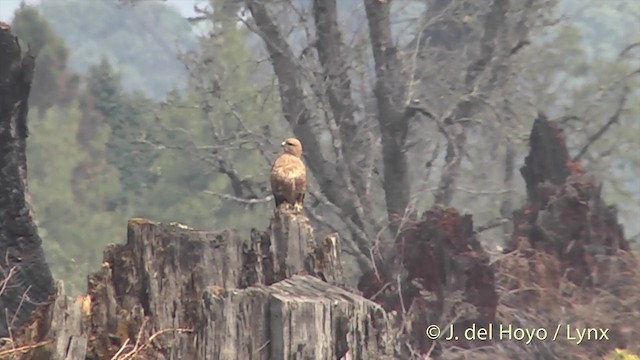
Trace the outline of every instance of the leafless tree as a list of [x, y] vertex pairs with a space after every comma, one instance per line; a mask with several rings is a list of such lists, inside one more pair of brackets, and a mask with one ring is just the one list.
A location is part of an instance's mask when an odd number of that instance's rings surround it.
[[[414, 213], [417, 197], [425, 197], [425, 180], [438, 156], [439, 143], [444, 142], [446, 150], [435, 188], [433, 203], [450, 205], [458, 187], [463, 158], [486, 157], [470, 151], [468, 137], [498, 145], [507, 144], [503, 162], [504, 182], [510, 187], [516, 157], [508, 135], [487, 137], [486, 131], [504, 127], [514, 116], [509, 104], [514, 100], [504, 90], [510, 80], [512, 58], [528, 41], [529, 31], [551, 2], [497, 0], [486, 2], [455, 0], [426, 1], [426, 11], [410, 20], [413, 31], [408, 42], [392, 32], [397, 28], [392, 15], [392, 1], [364, 0], [362, 8], [353, 9], [355, 13], [364, 10], [368, 32], [357, 34], [351, 44], [346, 44], [343, 26], [339, 22], [338, 1], [314, 1], [308, 6], [285, 2], [268, 2], [255, 0], [244, 2], [251, 15], [248, 25], [263, 41], [278, 82], [283, 114], [295, 135], [301, 139], [305, 148], [305, 158], [322, 194], [350, 227], [360, 252], [369, 255], [374, 244], [380, 244], [383, 253], [393, 250], [389, 243], [409, 214]], [[307, 26], [305, 47], [297, 52], [286, 25], [286, 17], [296, 14], [296, 26]], [[357, 55], [371, 51], [374, 73], [367, 72], [367, 59]], [[325, 132], [331, 135], [331, 150], [324, 149], [320, 139]], [[387, 222], [375, 221], [382, 202]], [[509, 196], [505, 196], [503, 215], [509, 212]]]
[[[232, 193], [207, 192], [225, 200], [251, 207], [270, 202], [266, 173], [278, 149], [279, 137], [293, 134], [303, 140], [305, 160], [312, 176], [306, 210], [311, 219], [347, 236], [345, 252], [355, 257], [361, 269], [371, 269], [377, 259], [394, 259], [394, 241], [403, 224], [434, 204], [449, 205], [474, 211], [478, 232], [502, 228], [502, 236], [510, 236], [510, 216], [517, 200], [524, 198], [524, 189], [516, 181], [517, 164], [521, 162], [529, 128], [539, 109], [546, 109], [543, 91], [558, 69], [535, 73], [543, 61], [532, 58], [529, 46], [546, 26], [557, 24], [556, 0], [494, 0], [480, 3], [468, 0], [324, 1], [266, 1], [212, 0], [209, 7], [195, 7], [198, 15], [189, 20], [206, 24], [204, 41], [218, 49], [225, 48], [225, 28], [243, 26], [256, 35], [249, 39], [255, 56], [245, 62], [254, 62], [256, 83], [249, 98], [279, 97], [281, 119], [244, 113], [245, 104], [228, 86], [236, 68], [219, 62], [215, 49], [181, 54], [190, 71], [192, 88], [198, 95], [200, 103], [191, 109], [201, 113], [209, 135], [204, 143], [163, 143], [161, 147], [185, 150], [209, 164], [212, 171], [228, 178]], [[261, 165], [249, 174], [235, 158], [251, 149]], [[167, 133], [190, 132], [178, 126], [160, 130]]]
[[[513, 201], [514, 175], [517, 152], [527, 128], [522, 126], [521, 106], [524, 102], [513, 91], [518, 53], [529, 43], [530, 32], [545, 23], [555, 2], [530, 0], [494, 0], [486, 2], [463, 0], [394, 1], [366, 0], [350, 8], [335, 0], [292, 1], [211, 1], [211, 8], [195, 8], [199, 15], [191, 21], [209, 21], [208, 33], [211, 43], [224, 41], [216, 25], [233, 17], [257, 35], [255, 45], [258, 58], [263, 51], [269, 63], [258, 61], [257, 74], [273, 74], [285, 123], [303, 143], [305, 160], [313, 179], [308, 195], [307, 211], [311, 218], [352, 237], [344, 242], [363, 270], [371, 269], [378, 259], [394, 259], [393, 241], [406, 221], [433, 204], [459, 205], [472, 200], [480, 206], [500, 202], [494, 214], [487, 216], [483, 231], [503, 224], [505, 233], [510, 230], [502, 219], [510, 216]], [[213, 145], [199, 146], [192, 144], [187, 148], [229, 179], [234, 194], [214, 194], [249, 206], [270, 200], [266, 184], [266, 172], [277, 148], [272, 140], [274, 119], [266, 119], [260, 124], [246, 120], [225, 91], [218, 76], [202, 77], [204, 73], [221, 74], [229, 69], [215, 69], [215, 54], [190, 54], [182, 56], [192, 75], [192, 85], [202, 96], [199, 108], [210, 127]], [[232, 150], [253, 148], [264, 161], [264, 171], [245, 177], [234, 166]], [[213, 99], [225, 105], [228, 116], [222, 119], [214, 115]], [[412, 9], [402, 14], [403, 6]], [[273, 90], [262, 88], [262, 94]]]

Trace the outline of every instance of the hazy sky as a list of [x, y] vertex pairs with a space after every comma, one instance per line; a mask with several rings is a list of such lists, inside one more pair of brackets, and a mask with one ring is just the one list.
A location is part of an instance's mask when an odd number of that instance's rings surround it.
[[[0, 21], [10, 23], [12, 19], [14, 11], [18, 8], [22, 0], [0, 0]], [[179, 10], [183, 15], [188, 16], [193, 15], [193, 6], [196, 2], [202, 4], [208, 2], [205, 0], [166, 0], [166, 4], [167, 3], [179, 9]], [[26, 4], [33, 5], [38, 4], [43, 0], [24, 0]], [[89, 1], [94, 1], [92, 0], [86, 0]]]

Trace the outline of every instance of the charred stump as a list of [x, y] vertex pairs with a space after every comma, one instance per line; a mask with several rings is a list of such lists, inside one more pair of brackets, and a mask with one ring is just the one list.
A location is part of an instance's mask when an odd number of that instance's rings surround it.
[[514, 213], [515, 230], [507, 247], [507, 253], [519, 247], [528, 247], [541, 250], [556, 257], [568, 279], [578, 285], [587, 285], [592, 283], [592, 276], [595, 265], [595, 257], [599, 255], [615, 255], [619, 250], [628, 251], [630, 246], [624, 237], [622, 225], [618, 223], [615, 207], [607, 206], [602, 198], [602, 186], [599, 181], [585, 172], [581, 164], [570, 159], [562, 130], [541, 113], [535, 121], [530, 137], [530, 152], [521, 171], [527, 185], [528, 197], [526, 206]]
[[0, 337], [8, 337], [11, 331], [28, 321], [37, 304], [45, 303], [55, 291], [53, 278], [45, 258], [27, 195], [26, 160], [26, 148], [28, 101], [35, 62], [35, 58], [28, 53], [23, 55], [18, 42], [7, 24], [0, 22], [0, 285]]
[[601, 357], [616, 348], [625, 348], [637, 342], [639, 331], [628, 324], [637, 322], [640, 303], [637, 296], [640, 280], [637, 261], [624, 237], [622, 226], [618, 223], [615, 208], [606, 205], [602, 197], [602, 187], [599, 181], [585, 171], [580, 163], [572, 160], [569, 156], [563, 133], [559, 126], [540, 114], [535, 121], [530, 137], [530, 151], [520, 171], [527, 185], [528, 198], [526, 204], [513, 214], [514, 231], [503, 255], [495, 263], [498, 285], [501, 290], [501, 303], [505, 309], [530, 309], [529, 311], [503, 312], [501, 320], [514, 326], [532, 328], [550, 328], [565, 324], [576, 327], [608, 329], [608, 340], [577, 343], [564, 338], [555, 342], [533, 342], [522, 356], [544, 358], [590, 358]]
[[463, 215], [453, 208], [437, 206], [423, 214], [423, 219], [404, 227], [397, 240], [398, 251], [405, 273], [394, 278], [386, 274], [365, 274], [358, 285], [365, 297], [372, 298], [387, 309], [403, 314], [403, 326], [416, 352], [429, 353], [436, 344], [424, 334], [429, 325], [438, 325], [442, 331], [441, 335], [449, 337], [446, 331], [452, 323], [455, 330], [453, 335], [456, 339], [447, 344], [464, 348], [488, 345], [487, 341], [466, 341], [462, 332], [473, 324], [478, 327], [486, 327], [495, 320], [498, 297], [495, 287], [494, 270], [490, 264], [488, 253], [484, 250], [475, 234], [471, 215]]

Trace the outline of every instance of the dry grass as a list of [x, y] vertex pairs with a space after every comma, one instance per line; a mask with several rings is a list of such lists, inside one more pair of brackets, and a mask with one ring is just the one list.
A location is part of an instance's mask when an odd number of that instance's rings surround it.
[[49, 341], [45, 341], [30, 345], [16, 346], [10, 339], [3, 347], [0, 347], [0, 360], [9, 360], [20, 359], [22, 355], [32, 350], [48, 344], [51, 342]]
[[145, 328], [147, 323], [146, 318], [140, 327], [134, 344], [130, 343], [129, 339], [126, 339], [125, 341], [115, 354], [111, 358], [111, 360], [122, 360], [147, 359], [149, 358], [144, 351], [149, 348], [150, 348], [154, 340], [161, 335], [172, 332], [179, 333], [185, 333], [192, 332], [192, 330], [179, 328], [173, 329], [165, 329], [155, 332], [146, 338], [145, 333]]
[[[443, 359], [490, 359], [495, 360], [520, 358], [595, 359], [617, 359], [621, 353], [618, 349], [627, 349], [631, 354], [640, 352], [640, 297], [640, 269], [637, 255], [621, 252], [613, 256], [599, 256], [593, 271], [593, 286], [583, 287], [571, 283], [564, 278], [559, 263], [555, 257], [529, 249], [500, 256], [495, 262], [500, 300], [497, 311], [497, 322], [515, 327], [547, 330], [547, 338], [538, 340], [534, 338], [531, 342], [499, 339], [485, 347], [468, 350], [451, 348], [444, 348]], [[600, 330], [590, 332], [592, 338], [578, 343], [577, 328], [606, 329], [608, 339], [602, 338]], [[569, 324], [571, 337], [567, 338], [567, 326]], [[554, 341], [555, 329], [560, 329]]]

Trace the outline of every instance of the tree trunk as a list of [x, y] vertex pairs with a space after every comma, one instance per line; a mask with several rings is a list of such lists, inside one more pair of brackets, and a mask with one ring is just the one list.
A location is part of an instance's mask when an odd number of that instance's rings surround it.
[[27, 53], [23, 55], [16, 37], [12, 34], [9, 25], [0, 22], [0, 285], [0, 318], [0, 337], [8, 337], [12, 330], [20, 326], [29, 319], [37, 304], [45, 303], [54, 290], [54, 284], [51, 272], [45, 260], [40, 238], [38, 234], [27, 195], [26, 160], [26, 148], [28, 101], [35, 61], [34, 57]]

